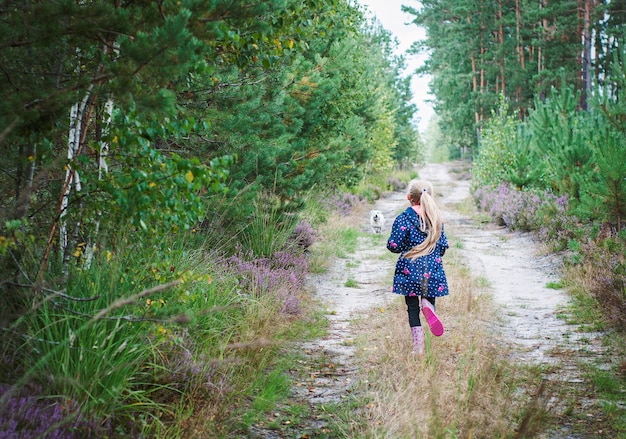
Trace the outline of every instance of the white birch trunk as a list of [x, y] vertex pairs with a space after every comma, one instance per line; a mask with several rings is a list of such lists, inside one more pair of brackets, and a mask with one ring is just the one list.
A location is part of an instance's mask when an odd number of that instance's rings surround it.
[[88, 102], [91, 92], [91, 87], [80, 103], [76, 103], [71, 107], [70, 114], [70, 119], [67, 156], [68, 162], [66, 166], [65, 187], [64, 185], [60, 209], [60, 244], [63, 257], [64, 267], [64, 272], [69, 258], [69, 251], [68, 247], [69, 243], [68, 237], [67, 222], [66, 218], [70, 195], [73, 187], [77, 193], [81, 191], [81, 186], [80, 177], [78, 171], [73, 168], [73, 161], [78, 154], [80, 149], [80, 144], [84, 112]]
[[[102, 180], [104, 174], [108, 173], [108, 166], [106, 160], [110, 150], [110, 144], [107, 142], [101, 141], [99, 146], [98, 163], [98, 180]], [[85, 249], [85, 256], [84, 267], [88, 269], [91, 265], [96, 249], [96, 239], [98, 235], [102, 212], [98, 210], [97, 214], [96, 223], [93, 240]], [[108, 135], [112, 119], [113, 105], [113, 100], [108, 98], [104, 108], [103, 120], [102, 137], [106, 137]]]
[[[98, 179], [101, 180], [103, 175], [108, 172], [108, 166], [106, 160], [108, 156], [110, 148], [110, 144], [107, 142], [100, 142], [99, 158], [98, 167]], [[106, 101], [103, 117], [104, 122], [102, 132], [102, 137], [108, 135], [112, 119], [113, 105], [113, 100], [110, 98]]]
[[[73, 105], [70, 112], [70, 123], [68, 141], [68, 162], [66, 170], [66, 177], [60, 209], [60, 240], [63, 257], [63, 268], [67, 275], [70, 252], [66, 217], [72, 185], [77, 193], [81, 191], [80, 175], [72, 166], [72, 162], [80, 152], [81, 137], [85, 128], [83, 124], [86, 109], [93, 89], [93, 84], [87, 91], [82, 101]], [[100, 142], [98, 154], [98, 180], [102, 179], [103, 174], [108, 172], [107, 158], [109, 153], [110, 146], [108, 142]], [[105, 104], [103, 118], [104, 124], [102, 136], [106, 136], [111, 125], [113, 106], [113, 101], [110, 97]], [[84, 263], [86, 267], [90, 266], [95, 249], [95, 243], [88, 243], [85, 248], [85, 258]], [[98, 212], [94, 237], [98, 234], [101, 212]], [[119, 54], [119, 44], [113, 43], [113, 51], [116, 58]], [[103, 49], [103, 54], [109, 52], [109, 48], [106, 44]], [[81, 222], [77, 222], [75, 232], [77, 233]], [[81, 54], [79, 49], [76, 54]]]

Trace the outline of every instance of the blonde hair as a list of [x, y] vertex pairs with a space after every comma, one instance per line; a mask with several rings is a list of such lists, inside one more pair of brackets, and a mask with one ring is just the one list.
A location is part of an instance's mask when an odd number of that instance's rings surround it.
[[411, 259], [415, 259], [421, 256], [431, 254], [434, 250], [442, 232], [443, 224], [442, 216], [436, 203], [433, 197], [433, 187], [431, 183], [425, 180], [412, 180], [408, 186], [407, 193], [412, 205], [421, 205], [421, 209], [422, 215], [419, 215], [420, 225], [420, 230], [427, 234], [426, 240], [420, 244], [414, 247], [406, 253], [404, 257]]

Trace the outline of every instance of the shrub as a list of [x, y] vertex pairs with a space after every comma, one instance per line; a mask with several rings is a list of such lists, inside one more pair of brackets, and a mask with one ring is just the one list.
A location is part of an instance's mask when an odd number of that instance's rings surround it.
[[548, 190], [539, 192], [535, 190], [522, 191], [514, 188], [510, 185], [502, 183], [496, 190], [488, 186], [484, 186], [474, 190], [472, 194], [477, 207], [491, 217], [496, 224], [507, 227], [512, 230], [527, 232], [535, 232], [540, 240], [550, 245], [557, 251], [566, 249], [570, 242], [584, 240], [589, 234], [589, 227], [584, 227], [580, 220], [570, 212], [569, 205], [566, 195], [558, 197]]
[[97, 438], [111, 437], [110, 425], [100, 425], [93, 420], [85, 419], [78, 415], [78, 407], [70, 401], [65, 401], [59, 398], [41, 397], [42, 389], [37, 386], [23, 386], [20, 391], [12, 393], [13, 389], [8, 385], [0, 385], [0, 392], [3, 396], [0, 406], [0, 439], [27, 439], [44, 437], [50, 439]]
[[567, 195], [557, 196], [548, 191], [544, 192], [543, 203], [537, 211], [537, 221], [539, 228], [537, 231], [537, 235], [540, 240], [551, 245], [555, 251], [563, 250], [568, 247], [569, 243], [573, 240], [583, 240], [589, 233], [588, 229], [583, 228], [581, 222], [575, 215], [571, 213]]
[[290, 243], [287, 245], [294, 245], [299, 248], [306, 250], [316, 242], [317, 238], [317, 234], [310, 223], [306, 221], [300, 221], [295, 227], [290, 239]]
[[595, 298], [602, 308], [603, 314], [610, 326], [623, 332], [626, 325], [626, 240], [613, 236], [602, 239], [588, 240], [582, 247], [584, 258], [581, 268], [581, 274], [585, 279], [589, 294]]
[[488, 186], [483, 186], [473, 191], [474, 200], [478, 208], [489, 215], [496, 224], [515, 230], [530, 232], [536, 232], [541, 240], [552, 245], [557, 250], [565, 249], [570, 241], [576, 239], [581, 240], [590, 233], [581, 226], [580, 220], [570, 213], [567, 195], [558, 197], [550, 191], [521, 190], [513, 188], [511, 185], [502, 183], [495, 190]]
[[478, 187], [485, 186], [496, 187], [500, 182], [507, 181], [507, 171], [513, 165], [514, 157], [512, 142], [515, 137], [518, 122], [513, 115], [508, 115], [508, 105], [502, 99], [499, 111], [492, 114], [487, 125], [481, 134], [481, 141], [474, 161], [473, 170], [474, 182]]
[[298, 254], [287, 251], [278, 251], [268, 258], [257, 258], [251, 253], [240, 252], [227, 260], [227, 265], [239, 279], [240, 292], [251, 297], [260, 297], [272, 294], [281, 302], [281, 311], [290, 314], [297, 314], [299, 310], [299, 300], [297, 293], [304, 288], [305, 279], [308, 271], [306, 255], [302, 253]]
[[474, 197], [478, 207], [483, 211], [488, 213], [498, 225], [509, 227], [511, 230], [530, 231], [538, 229], [536, 212], [542, 203], [542, 199], [538, 194], [528, 191], [521, 191], [513, 188], [507, 184], [500, 184], [497, 189], [493, 190], [488, 187], [483, 187], [474, 191]]
[[364, 201], [362, 198], [354, 194], [345, 192], [339, 194], [335, 194], [331, 196], [326, 199], [326, 207], [335, 212], [341, 215], [346, 216], [350, 215], [354, 207]]

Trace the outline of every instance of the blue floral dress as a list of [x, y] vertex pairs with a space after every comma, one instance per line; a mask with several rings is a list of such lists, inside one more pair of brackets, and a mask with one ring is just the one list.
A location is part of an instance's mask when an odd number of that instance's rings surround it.
[[449, 246], [447, 238], [443, 230], [434, 250], [431, 254], [422, 256], [413, 260], [404, 258], [404, 254], [413, 247], [423, 242], [427, 235], [419, 229], [419, 216], [413, 208], [409, 207], [396, 218], [393, 224], [390, 236], [387, 243], [387, 249], [394, 253], [401, 253], [396, 265], [392, 292], [406, 296], [418, 296], [435, 297], [444, 296], [449, 294], [447, 281], [442, 261], [442, 257]]

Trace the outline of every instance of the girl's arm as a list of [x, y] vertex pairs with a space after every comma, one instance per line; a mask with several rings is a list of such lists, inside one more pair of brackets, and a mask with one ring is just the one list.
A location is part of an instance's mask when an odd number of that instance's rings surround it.
[[387, 243], [387, 249], [393, 253], [401, 253], [408, 250], [408, 249], [405, 243], [406, 242], [409, 231], [408, 223], [402, 214], [395, 219], [393, 224], [390, 236]]
[[444, 255], [446, 251], [449, 247], [449, 243], [446, 234], [445, 236], [444, 225], [442, 225], [442, 230], [441, 235], [438, 241], [438, 244], [440, 252], [440, 256], [444, 256]]

